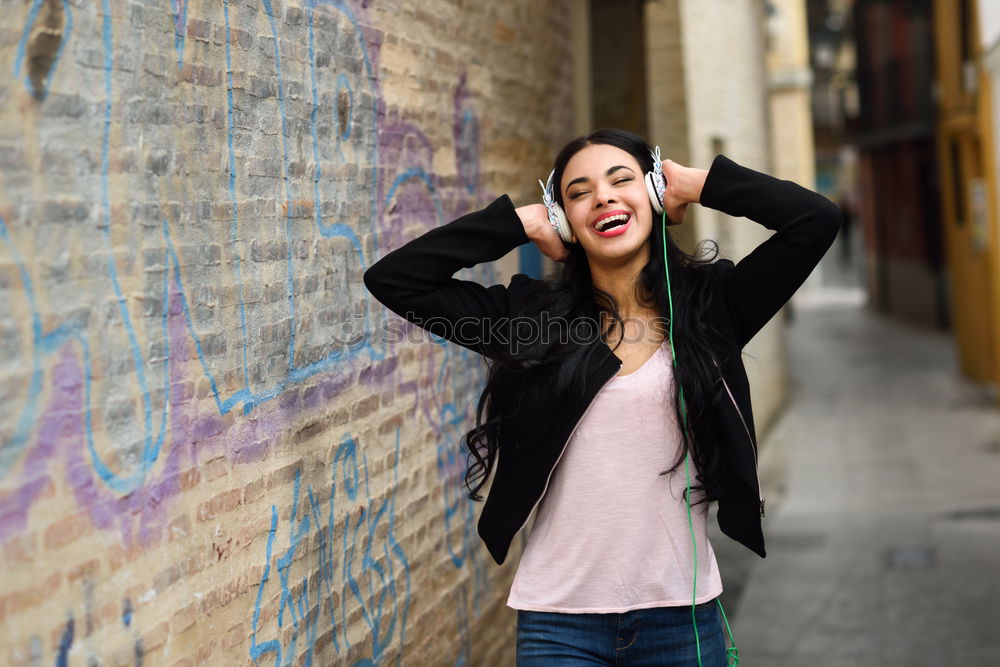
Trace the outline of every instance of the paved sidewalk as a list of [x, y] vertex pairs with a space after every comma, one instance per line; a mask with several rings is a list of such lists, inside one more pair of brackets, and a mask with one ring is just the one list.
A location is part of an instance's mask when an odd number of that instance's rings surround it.
[[798, 309], [789, 333], [794, 400], [762, 446], [762, 474], [769, 509], [765, 524], [768, 558], [746, 557], [716, 537], [743, 667], [987, 667], [1000, 666], [1000, 409], [985, 392], [959, 378], [952, 339], [948, 335], [884, 319], [862, 308], [830, 304]]

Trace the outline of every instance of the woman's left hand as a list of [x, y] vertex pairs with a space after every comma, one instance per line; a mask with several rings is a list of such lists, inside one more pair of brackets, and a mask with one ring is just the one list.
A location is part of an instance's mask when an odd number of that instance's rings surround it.
[[685, 167], [666, 158], [662, 163], [666, 186], [663, 202], [668, 218], [674, 225], [682, 223], [689, 203], [700, 203], [701, 192], [708, 174], [708, 170]]

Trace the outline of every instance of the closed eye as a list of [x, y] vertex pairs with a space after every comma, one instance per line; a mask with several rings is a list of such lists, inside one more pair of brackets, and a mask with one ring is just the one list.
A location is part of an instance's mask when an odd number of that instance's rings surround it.
[[[574, 200], [583, 195], [588, 193], [588, 191], [583, 191], [579, 190], [568, 195], [568, 199]], [[633, 177], [624, 177], [618, 179], [613, 182], [613, 185], [618, 185], [630, 182], [634, 180]]]

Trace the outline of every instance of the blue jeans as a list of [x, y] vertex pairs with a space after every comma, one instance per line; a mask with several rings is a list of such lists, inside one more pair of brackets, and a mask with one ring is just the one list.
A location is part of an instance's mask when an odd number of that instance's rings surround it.
[[[517, 610], [517, 667], [581, 667], [598, 665], [612, 667], [661, 667], [665, 666], [698, 667], [698, 660], [690, 606], [639, 609], [620, 613], [564, 613]], [[722, 626], [715, 600], [697, 605], [696, 616], [702, 662], [702, 667], [725, 667], [727, 663]]]

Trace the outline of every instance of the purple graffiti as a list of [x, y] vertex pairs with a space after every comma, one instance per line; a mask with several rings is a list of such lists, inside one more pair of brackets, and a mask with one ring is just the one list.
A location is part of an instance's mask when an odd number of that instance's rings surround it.
[[83, 447], [83, 375], [72, 343], [66, 343], [59, 352], [59, 359], [52, 369], [51, 394], [40, 421], [36, 444], [28, 453], [19, 477], [22, 481], [18, 488], [0, 496], [0, 539], [4, 539], [14, 533], [22, 531], [26, 527], [28, 511], [35, 499], [53, 483], [47, 469], [49, 459], [58, 451]]

